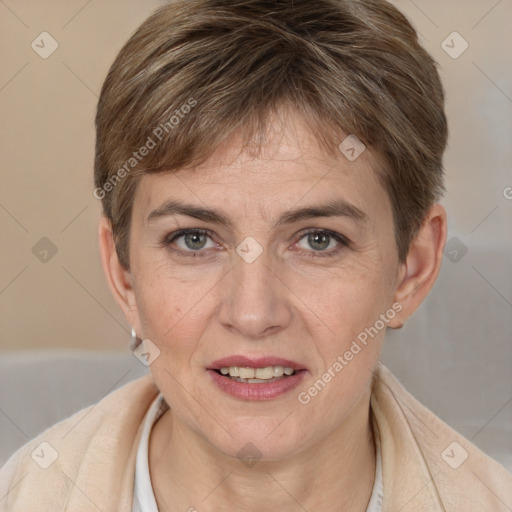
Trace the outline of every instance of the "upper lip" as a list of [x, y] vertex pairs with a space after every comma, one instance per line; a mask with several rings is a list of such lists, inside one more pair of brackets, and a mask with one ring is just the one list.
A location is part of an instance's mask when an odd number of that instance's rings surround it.
[[271, 356], [256, 358], [251, 358], [240, 355], [234, 355], [216, 360], [209, 365], [208, 369], [218, 370], [224, 367], [230, 367], [235, 366], [239, 367], [262, 368], [272, 366], [277, 366], [288, 367], [298, 371], [306, 368], [301, 364], [292, 360]]

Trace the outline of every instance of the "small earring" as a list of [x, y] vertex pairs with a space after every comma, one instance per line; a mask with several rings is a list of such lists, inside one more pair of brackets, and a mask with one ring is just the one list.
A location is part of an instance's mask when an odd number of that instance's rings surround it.
[[131, 335], [132, 339], [129, 345], [130, 350], [134, 351], [141, 343], [143, 341], [139, 338], [138, 338], [135, 330], [132, 326], [131, 331]]

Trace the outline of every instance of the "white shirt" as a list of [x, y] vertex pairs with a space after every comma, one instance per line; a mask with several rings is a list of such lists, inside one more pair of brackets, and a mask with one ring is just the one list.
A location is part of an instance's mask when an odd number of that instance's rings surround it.
[[[148, 450], [150, 433], [153, 426], [160, 417], [168, 408], [161, 392], [153, 402], [147, 414], [137, 452], [135, 478], [134, 493], [132, 512], [158, 512], [158, 510], [150, 478]], [[368, 506], [365, 512], [382, 512], [383, 498], [382, 466], [381, 459], [380, 442], [379, 444], [378, 434], [375, 439], [377, 449], [376, 452], [376, 471], [374, 485]]]

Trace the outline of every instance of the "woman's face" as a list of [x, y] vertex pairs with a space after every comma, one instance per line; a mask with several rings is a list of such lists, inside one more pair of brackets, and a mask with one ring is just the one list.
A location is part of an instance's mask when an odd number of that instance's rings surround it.
[[[142, 177], [134, 199], [130, 244], [131, 277], [134, 293], [134, 324], [139, 336], [150, 340], [148, 347], [158, 356], [150, 366], [155, 381], [171, 408], [174, 422], [225, 455], [238, 456], [251, 442], [265, 459], [287, 458], [325, 439], [358, 410], [368, 409], [369, 387], [387, 322], [397, 309], [394, 297], [400, 274], [390, 200], [371, 167], [368, 150], [351, 162], [341, 152], [336, 160], [329, 159], [314, 142], [302, 117], [291, 114], [285, 124], [274, 123], [259, 157], [241, 150], [241, 140], [234, 135], [201, 167]], [[245, 383], [220, 374], [220, 367], [273, 367], [259, 372], [254, 377], [283, 373], [279, 366], [295, 368], [295, 374], [267, 382]], [[172, 203], [179, 203], [183, 210], [178, 214]], [[324, 217], [317, 210], [328, 209]]]

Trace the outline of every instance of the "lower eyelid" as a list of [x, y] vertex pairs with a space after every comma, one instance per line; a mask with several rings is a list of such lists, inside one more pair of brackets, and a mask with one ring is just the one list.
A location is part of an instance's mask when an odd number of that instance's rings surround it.
[[313, 258], [317, 258], [334, 257], [340, 255], [343, 251], [347, 249], [348, 245], [342, 241], [338, 241], [338, 246], [332, 249], [320, 251], [320, 250], [314, 251], [316, 250], [299, 249], [298, 253], [299, 252], [303, 253], [307, 257]]

